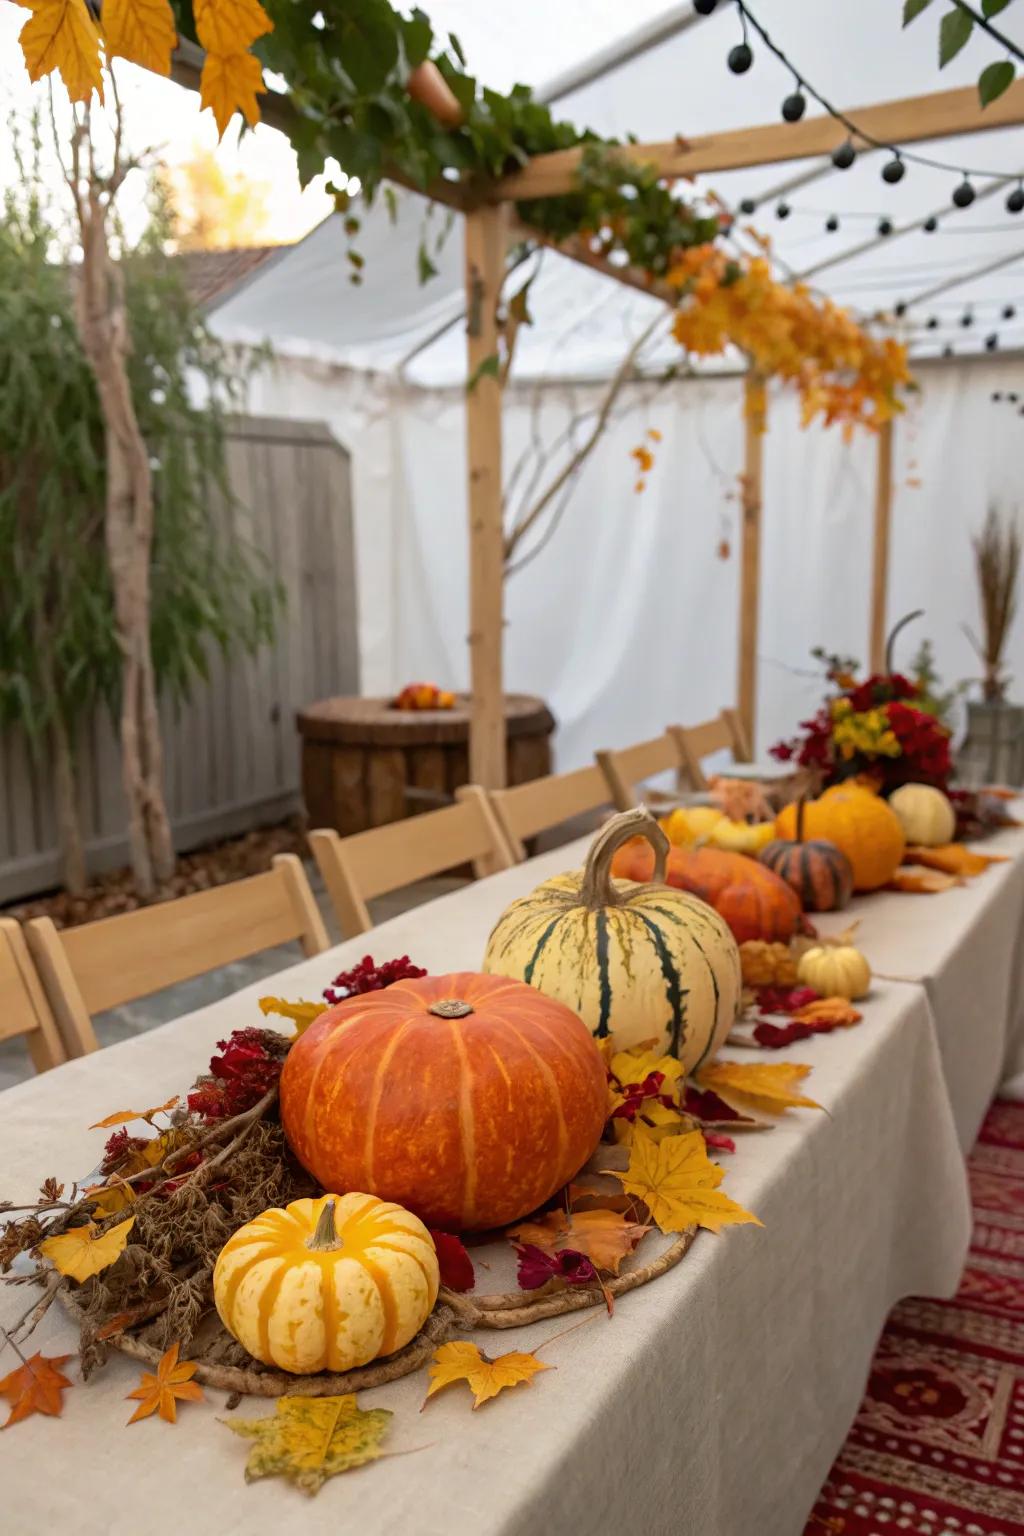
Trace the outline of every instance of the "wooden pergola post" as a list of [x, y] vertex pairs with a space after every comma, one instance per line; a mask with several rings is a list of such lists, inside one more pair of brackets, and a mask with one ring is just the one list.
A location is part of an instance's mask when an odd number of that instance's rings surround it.
[[737, 709], [744, 733], [752, 751], [756, 752], [757, 660], [759, 624], [761, 520], [763, 475], [763, 440], [766, 427], [767, 398], [764, 379], [752, 369], [746, 374], [744, 390], [744, 469], [742, 479], [742, 525], [740, 581], [737, 696]]
[[880, 673], [885, 670], [886, 620], [892, 498], [893, 424], [889, 419], [881, 425], [878, 432], [873, 542], [871, 603], [869, 641], [869, 662], [871, 673]]
[[504, 542], [502, 496], [502, 390], [499, 376], [497, 308], [505, 267], [505, 212], [499, 204], [467, 212], [465, 220], [465, 270], [467, 330], [467, 375], [466, 424], [469, 526], [469, 636], [471, 700], [469, 779], [489, 790], [504, 787], [506, 776], [505, 723], [503, 681], [503, 630]]

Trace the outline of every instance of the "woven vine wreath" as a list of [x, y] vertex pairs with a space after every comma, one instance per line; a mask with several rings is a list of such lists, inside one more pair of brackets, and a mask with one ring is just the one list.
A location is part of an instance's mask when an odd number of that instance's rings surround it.
[[[196, 1378], [207, 1385], [242, 1395], [266, 1396], [335, 1396], [379, 1387], [421, 1369], [439, 1346], [461, 1333], [481, 1329], [512, 1329], [606, 1303], [606, 1296], [619, 1297], [663, 1275], [682, 1260], [697, 1234], [694, 1226], [678, 1236], [657, 1258], [607, 1282], [603, 1290], [595, 1286], [566, 1289], [545, 1288], [546, 1293], [524, 1303], [522, 1291], [468, 1298], [442, 1287], [435, 1308], [417, 1336], [395, 1355], [347, 1372], [299, 1376], [265, 1368], [254, 1361], [249, 1368], [205, 1360], [201, 1352], [190, 1356], [197, 1366]], [[162, 1348], [126, 1331], [111, 1338], [110, 1345], [130, 1357], [151, 1365], [159, 1363]], [[62, 1287], [60, 1299], [77, 1322], [84, 1322], [85, 1313], [76, 1294]]]

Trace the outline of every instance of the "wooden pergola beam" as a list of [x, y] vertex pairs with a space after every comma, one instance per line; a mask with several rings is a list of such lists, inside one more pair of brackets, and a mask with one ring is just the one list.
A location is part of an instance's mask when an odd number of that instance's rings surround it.
[[[828, 155], [848, 138], [847, 130], [842, 123], [828, 115], [805, 119], [793, 124], [778, 122], [687, 139], [623, 146], [617, 151], [627, 161], [651, 166], [662, 176], [669, 179]], [[1024, 125], [1024, 79], [1020, 79], [986, 109], [979, 106], [976, 86], [935, 93], [849, 110], [848, 115], [863, 133], [883, 143], [904, 145], [935, 139]], [[495, 201], [543, 198], [565, 195], [578, 188], [577, 177], [584, 150], [580, 147], [533, 157], [528, 166], [495, 182], [488, 195]], [[864, 145], [866, 140], [854, 134], [854, 144]]]

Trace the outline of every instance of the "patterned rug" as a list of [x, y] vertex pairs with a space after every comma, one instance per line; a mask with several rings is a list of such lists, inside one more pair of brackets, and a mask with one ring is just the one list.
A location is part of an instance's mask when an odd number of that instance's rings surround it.
[[974, 1536], [1024, 1536], [1024, 1104], [995, 1103], [990, 1110], [969, 1161], [975, 1224], [970, 1254], [959, 1291], [951, 1302], [911, 1298], [894, 1308], [878, 1346], [862, 1406], [807, 1525], [803, 1536]]

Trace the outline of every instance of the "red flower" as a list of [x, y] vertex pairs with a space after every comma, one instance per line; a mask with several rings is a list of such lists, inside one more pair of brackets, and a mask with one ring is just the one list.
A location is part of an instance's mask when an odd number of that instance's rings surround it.
[[280, 1075], [282, 1060], [268, 1050], [266, 1032], [256, 1028], [247, 1028], [234, 1031], [228, 1040], [218, 1042], [218, 1048], [224, 1054], [211, 1058], [210, 1075], [199, 1080], [187, 1097], [188, 1110], [208, 1123], [237, 1115], [252, 1107], [273, 1087]]
[[335, 977], [330, 986], [324, 990], [323, 996], [328, 1003], [333, 1005], [352, 995], [361, 995], [371, 991], [382, 989], [401, 979], [424, 977], [426, 970], [413, 964], [407, 955], [378, 964], [367, 954], [357, 965]]
[[100, 1166], [100, 1172], [105, 1176], [115, 1171], [132, 1153], [141, 1151], [147, 1146], [147, 1139], [128, 1135], [127, 1128], [122, 1128], [111, 1135], [105, 1144], [103, 1159]]

